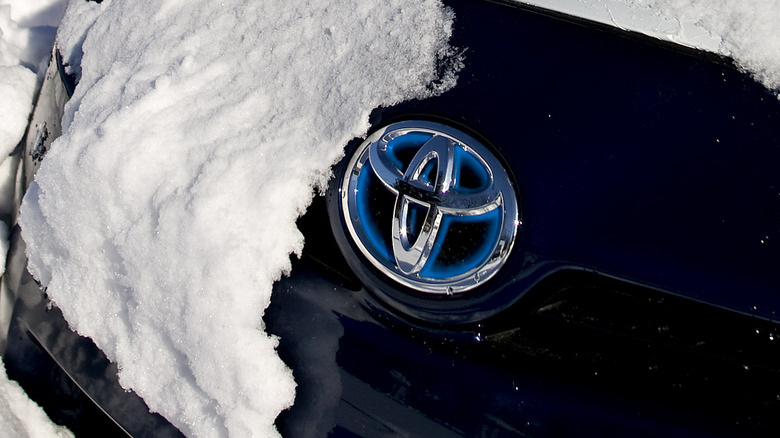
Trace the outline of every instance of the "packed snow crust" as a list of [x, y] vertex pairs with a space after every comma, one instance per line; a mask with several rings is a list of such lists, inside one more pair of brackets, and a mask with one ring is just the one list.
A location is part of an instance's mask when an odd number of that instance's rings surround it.
[[293, 402], [295, 385], [290, 372], [275, 353], [276, 339], [265, 333], [261, 315], [270, 302], [272, 283], [290, 270], [290, 253], [299, 254], [304, 241], [295, 224], [317, 189], [323, 187], [346, 142], [368, 130], [368, 114], [376, 107], [440, 92], [454, 85], [454, 71], [440, 75], [442, 61], [450, 55], [448, 44], [453, 16], [436, 0], [274, 0], [252, 1], [159, 0], [154, 2], [107, 0], [100, 4], [71, 1], [58, 35], [67, 62], [81, 66], [79, 87], [66, 107], [62, 136], [54, 143], [23, 203], [21, 223], [33, 274], [48, 287], [48, 294], [75, 330], [91, 338], [119, 367], [120, 384], [139, 393], [149, 405], [189, 436], [273, 436], [275, 416]]

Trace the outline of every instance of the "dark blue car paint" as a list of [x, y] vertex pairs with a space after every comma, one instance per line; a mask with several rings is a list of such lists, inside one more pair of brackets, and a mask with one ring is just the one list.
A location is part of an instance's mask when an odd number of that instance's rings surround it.
[[[569, 268], [592, 270], [763, 318], [774, 319], [780, 308], [780, 112], [777, 98], [725, 61], [619, 36], [599, 28], [586, 28], [530, 13], [509, 13], [506, 7], [478, 2], [452, 2], [458, 15], [452, 44], [465, 48], [465, 65], [456, 88], [440, 96], [376, 111], [373, 124], [422, 115], [455, 122], [485, 139], [503, 155], [517, 182], [524, 223], [513, 259], [505, 269], [512, 277], [497, 280], [492, 287], [505, 289], [476, 311], [505, 307], [550, 273]], [[425, 303], [417, 301], [404, 309], [413, 313]]]
[[[780, 368], [775, 313], [778, 309], [780, 218], [780, 101], [725, 60], [529, 8], [474, 0], [450, 0], [457, 16], [452, 43], [465, 50], [465, 65], [456, 88], [438, 97], [374, 111], [371, 122], [375, 127], [403, 118], [429, 118], [455, 124], [483, 139], [503, 155], [514, 176], [523, 212], [522, 233], [507, 267], [466, 305], [412, 296], [406, 304], [390, 303], [370, 269], [359, 273], [363, 261], [346, 247], [342, 258], [326, 225], [331, 219], [339, 239], [338, 223], [320, 197], [300, 223], [307, 240], [304, 258], [295, 262], [292, 276], [277, 283], [265, 319], [268, 331], [281, 336], [279, 354], [292, 368], [299, 386], [296, 404], [276, 422], [283, 436], [688, 436], [776, 436], [780, 429]], [[45, 404], [50, 415], [83, 435], [129, 433], [139, 436], [177, 435], [177, 430], [159, 417], [150, 416], [139, 398], [118, 388], [112, 366], [90, 341], [70, 332], [57, 309], [49, 310], [44, 296], [23, 269], [23, 242], [16, 242], [10, 258], [25, 297], [17, 302], [5, 360], [9, 374]], [[93, 402], [123, 427], [116, 429], [101, 417]], [[39, 363], [52, 358], [43, 378], [29, 359]], [[445, 318], [449, 306], [463, 313], [458, 318]]]

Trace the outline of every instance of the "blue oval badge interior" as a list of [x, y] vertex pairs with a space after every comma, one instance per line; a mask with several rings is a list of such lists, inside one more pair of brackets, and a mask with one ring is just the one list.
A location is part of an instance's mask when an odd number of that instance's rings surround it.
[[420, 292], [431, 294], [458, 294], [473, 289], [494, 276], [506, 261], [512, 249], [519, 226], [518, 203], [511, 179], [502, 164], [488, 148], [472, 137], [454, 128], [438, 123], [423, 121], [407, 121], [389, 125], [375, 132], [364, 141], [348, 162], [340, 188], [340, 204], [345, 223], [355, 244], [372, 265], [395, 282]]

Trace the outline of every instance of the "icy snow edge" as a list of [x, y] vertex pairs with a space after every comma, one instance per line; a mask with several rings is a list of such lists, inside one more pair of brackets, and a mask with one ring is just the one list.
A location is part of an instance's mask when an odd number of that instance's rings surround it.
[[525, 3], [584, 18], [623, 29], [643, 33], [652, 37], [724, 55], [733, 59], [738, 67], [749, 73], [758, 81], [780, 98], [780, 31], [778, 27], [780, 20], [780, 0], [745, 0], [741, 1], [727, 0], [512, 0], [521, 3]]
[[278, 0], [250, 1], [162, 0], [154, 2], [106, 0], [102, 3], [71, 2], [58, 35], [68, 61], [83, 54], [80, 85], [66, 108], [62, 136], [54, 143], [23, 203], [21, 222], [32, 273], [48, 287], [47, 292], [76, 331], [91, 338], [118, 366], [121, 385], [136, 391], [150, 406], [190, 436], [275, 436], [274, 418], [293, 402], [295, 386], [290, 372], [273, 351], [278, 341], [264, 332], [263, 310], [268, 306], [273, 282], [290, 270], [290, 253], [300, 253], [304, 240], [294, 223], [309, 204], [313, 191], [326, 183], [331, 165], [340, 158], [344, 144], [367, 131], [371, 109], [442, 91], [454, 85], [454, 72], [437, 77], [438, 62], [447, 55], [453, 15], [436, 0]]

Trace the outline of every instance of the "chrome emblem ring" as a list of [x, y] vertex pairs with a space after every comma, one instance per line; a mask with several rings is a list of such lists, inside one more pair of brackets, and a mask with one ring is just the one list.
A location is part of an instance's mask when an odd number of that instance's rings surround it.
[[485, 146], [467, 134], [445, 125], [423, 121], [408, 121], [389, 125], [369, 136], [356, 151], [347, 165], [340, 188], [341, 211], [350, 235], [357, 247], [373, 266], [396, 282], [418, 291], [433, 294], [455, 294], [473, 289], [496, 274], [510, 255], [519, 226], [518, 205], [511, 179], [501, 163]]

